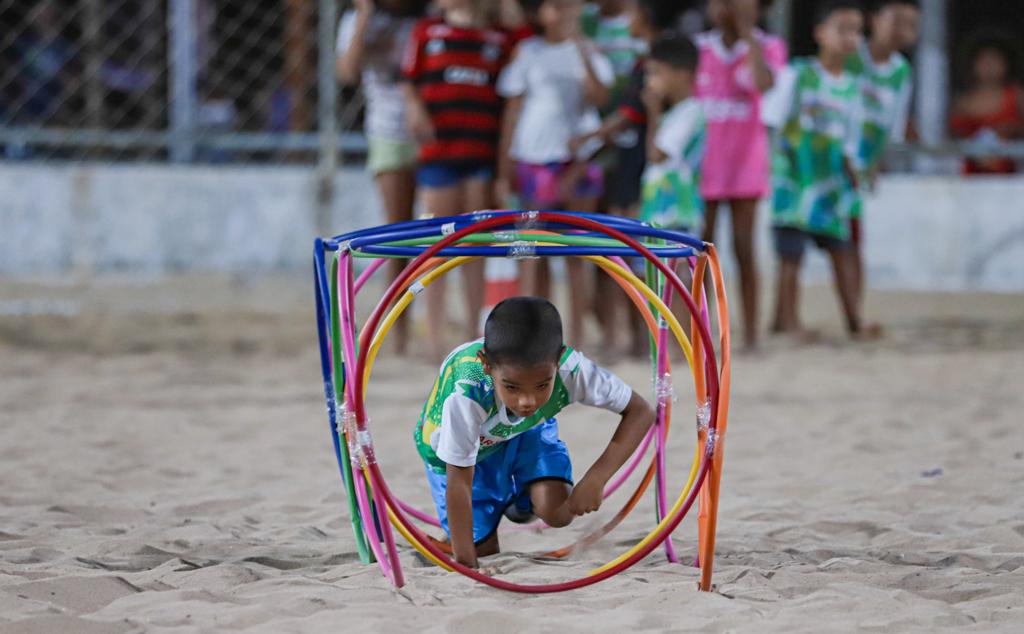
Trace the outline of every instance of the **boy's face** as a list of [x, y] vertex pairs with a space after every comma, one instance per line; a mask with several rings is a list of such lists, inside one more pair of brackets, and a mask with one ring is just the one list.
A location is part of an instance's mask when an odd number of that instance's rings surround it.
[[582, 0], [545, 0], [540, 6], [537, 14], [538, 22], [545, 32], [552, 32], [567, 36], [573, 35], [578, 29], [578, 25], [583, 6]]
[[629, 5], [636, 1], [634, 0], [598, 0], [597, 4], [601, 12], [606, 15], [616, 15], [620, 14], [629, 8]]
[[528, 417], [532, 415], [551, 398], [555, 382], [555, 376], [558, 370], [557, 361], [545, 362], [530, 366], [511, 364], [492, 365], [487, 361], [486, 356], [480, 353], [485, 373], [492, 377], [495, 390], [499, 399], [515, 416]]
[[633, 3], [629, 10], [629, 30], [632, 37], [645, 40], [650, 39], [654, 28], [650, 23], [647, 12], [637, 3]]
[[735, 29], [737, 17], [741, 17], [750, 22], [756, 24], [759, 12], [759, 0], [709, 0], [707, 6], [707, 12], [709, 20], [717, 29]]
[[872, 17], [872, 38], [879, 40], [895, 50], [908, 50], [916, 45], [918, 37], [920, 12], [918, 8], [911, 4], [897, 3], [888, 4]]
[[822, 52], [831, 53], [845, 57], [855, 53], [861, 41], [863, 26], [863, 17], [860, 11], [855, 9], [842, 9], [834, 11], [821, 23], [815, 29], [815, 38]]
[[650, 59], [645, 62], [645, 88], [654, 94], [664, 99], [675, 101], [689, 96], [692, 79], [692, 74], [688, 69], [678, 68], [659, 60]]

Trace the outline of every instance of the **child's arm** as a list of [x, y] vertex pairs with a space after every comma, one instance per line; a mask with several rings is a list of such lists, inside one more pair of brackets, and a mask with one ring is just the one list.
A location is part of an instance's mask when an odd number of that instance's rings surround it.
[[756, 17], [752, 12], [734, 9], [733, 13], [735, 26], [740, 39], [746, 42], [748, 46], [747, 60], [750, 68], [755, 88], [762, 93], [772, 88], [774, 84], [773, 72], [767, 61], [761, 42], [753, 32], [756, 25]]
[[584, 95], [587, 101], [599, 108], [603, 108], [609, 101], [611, 94], [609, 86], [602, 82], [595, 69], [591, 57], [592, 45], [579, 35], [574, 39], [585, 70], [584, 86]]
[[[621, 414], [622, 418], [606, 449], [574, 488], [567, 502], [569, 511], [575, 515], [580, 515], [596, 510], [601, 506], [604, 487], [611, 478], [633, 453], [654, 421], [654, 411], [643, 397], [633, 390], [628, 404]], [[451, 527], [451, 509], [449, 505], [449, 522]]]
[[664, 100], [662, 96], [649, 88], [644, 89], [643, 98], [647, 113], [647, 130], [645, 142], [647, 150], [647, 159], [649, 163], [654, 164], [661, 163], [667, 159], [668, 155], [658, 147], [656, 142], [658, 129], [662, 118]]
[[446, 470], [447, 483], [446, 498], [449, 528], [453, 555], [457, 562], [472, 568], [477, 568], [476, 550], [473, 538], [472, 487], [474, 466], [464, 467], [448, 464]]
[[359, 80], [365, 48], [365, 39], [368, 26], [374, 10], [373, 0], [354, 0], [356, 12], [351, 38], [345, 46], [343, 43], [344, 50], [336, 59], [336, 74], [339, 80], [346, 84], [356, 84]]
[[435, 131], [428, 111], [425, 104], [419, 95], [413, 83], [404, 81], [400, 84], [406, 107], [406, 124], [410, 132], [418, 142], [422, 143], [434, 141]]
[[507, 99], [505, 104], [498, 153], [498, 172], [495, 184], [497, 200], [499, 205], [505, 205], [508, 197], [513, 191], [513, 184], [515, 180], [515, 165], [510, 153], [512, 140], [521, 115], [523, 102], [523, 96], [515, 96]]

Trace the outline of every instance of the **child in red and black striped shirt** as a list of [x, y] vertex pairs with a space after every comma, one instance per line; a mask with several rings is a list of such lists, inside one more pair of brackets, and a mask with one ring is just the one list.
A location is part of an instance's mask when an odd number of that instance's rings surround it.
[[[420, 20], [414, 28], [402, 66], [403, 84], [409, 129], [420, 143], [417, 183], [422, 193], [426, 213], [433, 216], [445, 216], [489, 208], [492, 202], [492, 188], [503, 104], [496, 91], [497, 78], [509, 55], [509, 40], [504, 31], [488, 26], [482, 0], [437, 0], [442, 16]], [[479, 260], [463, 266], [467, 293], [467, 339], [476, 339], [477, 319], [483, 304], [483, 261]], [[440, 359], [448, 348], [443, 338], [445, 311], [443, 278], [434, 282], [427, 291], [428, 316], [435, 356]]]

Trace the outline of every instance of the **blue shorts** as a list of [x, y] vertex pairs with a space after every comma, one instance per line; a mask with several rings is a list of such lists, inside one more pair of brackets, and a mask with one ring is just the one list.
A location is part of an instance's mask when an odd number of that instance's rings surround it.
[[807, 242], [813, 242], [819, 249], [829, 252], [842, 251], [853, 247], [852, 243], [834, 237], [811, 233], [792, 227], [774, 227], [776, 253], [784, 260], [800, 260], [804, 253]]
[[[522, 510], [530, 511], [529, 485], [533, 482], [549, 479], [562, 480], [572, 485], [572, 466], [566, 446], [558, 437], [557, 419], [552, 418], [501, 444], [498, 450], [476, 464], [472, 486], [473, 534], [475, 543], [482, 542], [495, 532], [506, 508], [513, 503]], [[446, 475], [436, 473], [427, 465], [426, 473], [442, 528], [449, 534], [446, 495]]]
[[417, 186], [438, 188], [456, 185], [467, 179], [474, 179], [491, 180], [494, 176], [494, 169], [491, 165], [484, 163], [429, 163], [419, 167], [416, 176]]

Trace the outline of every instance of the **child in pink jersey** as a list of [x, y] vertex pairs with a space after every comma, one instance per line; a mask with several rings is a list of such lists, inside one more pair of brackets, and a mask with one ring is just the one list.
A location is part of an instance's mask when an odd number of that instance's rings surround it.
[[785, 66], [787, 54], [783, 41], [756, 28], [760, 0], [708, 0], [708, 16], [715, 28], [697, 37], [700, 56], [697, 76], [696, 93], [703, 106], [707, 122], [706, 134], [707, 144], [701, 171], [701, 194], [705, 202], [704, 240], [713, 241], [719, 204], [727, 201], [732, 211], [733, 242], [740, 273], [745, 348], [753, 348], [757, 346], [758, 284], [753, 235], [757, 202], [769, 192], [770, 160], [767, 132], [761, 121], [761, 97], [773, 86], [775, 73]]

